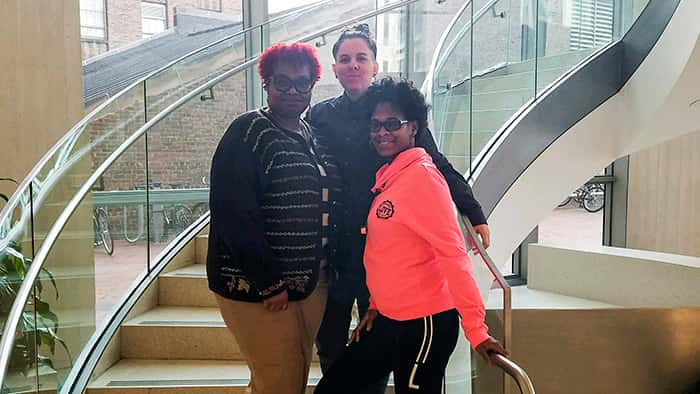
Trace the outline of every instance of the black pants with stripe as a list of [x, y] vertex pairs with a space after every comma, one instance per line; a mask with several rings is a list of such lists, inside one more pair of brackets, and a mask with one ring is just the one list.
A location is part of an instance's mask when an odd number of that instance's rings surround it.
[[[332, 365], [343, 353], [346, 347], [352, 316], [352, 309], [355, 301], [345, 299], [338, 300], [329, 295], [321, 325], [316, 338], [316, 345], [322, 371], [325, 373], [329, 371]], [[388, 383], [389, 373], [374, 382], [369, 383], [367, 386], [357, 390], [354, 394], [384, 394]], [[369, 305], [367, 297], [363, 299], [359, 298], [357, 300], [359, 313], [360, 317], [364, 315]]]
[[390, 372], [394, 373], [395, 394], [440, 394], [445, 370], [449, 358], [455, 347], [459, 330], [459, 320], [457, 310], [450, 310], [438, 314], [408, 321], [395, 321], [380, 314], [374, 321], [371, 332], [362, 332], [360, 341], [350, 345], [323, 376], [314, 392], [316, 394], [355, 394], [369, 383], [376, 381]]

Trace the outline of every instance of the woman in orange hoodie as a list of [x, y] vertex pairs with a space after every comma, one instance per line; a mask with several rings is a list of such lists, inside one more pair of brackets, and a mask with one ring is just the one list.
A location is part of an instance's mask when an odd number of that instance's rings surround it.
[[375, 196], [368, 218], [364, 262], [370, 294], [370, 309], [352, 335], [350, 345], [320, 381], [315, 393], [349, 394], [393, 371], [396, 394], [411, 393], [440, 394], [447, 362], [456, 345], [460, 322], [471, 345], [486, 361], [490, 352], [508, 354], [499, 342], [490, 336], [484, 321], [485, 309], [473, 276], [466, 246], [454, 212], [448, 186], [429, 155], [421, 148], [414, 147], [417, 130], [427, 127], [427, 106], [421, 93], [409, 82], [386, 78], [371, 86], [367, 94], [367, 104], [372, 112], [369, 128], [370, 142], [387, 163], [376, 173]]

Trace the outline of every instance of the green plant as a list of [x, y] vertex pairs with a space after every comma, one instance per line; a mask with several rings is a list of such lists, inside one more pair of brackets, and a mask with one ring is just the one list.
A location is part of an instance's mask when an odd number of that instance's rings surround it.
[[[11, 371], [20, 372], [26, 376], [31, 369], [43, 366], [53, 367], [51, 358], [39, 354], [39, 349], [43, 346], [47, 346], [53, 356], [55, 352], [57, 343], [63, 348], [71, 359], [70, 353], [64, 340], [58, 336], [59, 322], [58, 316], [52, 311], [50, 305], [42, 296], [45, 282], [50, 282], [56, 293], [56, 299], [58, 299], [58, 291], [55, 279], [51, 272], [42, 268], [39, 277], [34, 286], [34, 294], [28, 300], [15, 333], [15, 338], [10, 365]], [[24, 256], [17, 244], [13, 242], [0, 252], [0, 313], [2, 325], [6, 324], [7, 317], [21, 285], [31, 264], [32, 260]]]

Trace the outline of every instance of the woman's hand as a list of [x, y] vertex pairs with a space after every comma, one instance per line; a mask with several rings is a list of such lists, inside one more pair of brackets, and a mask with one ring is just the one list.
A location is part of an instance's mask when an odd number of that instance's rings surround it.
[[490, 353], [497, 353], [509, 358], [510, 356], [509, 352], [503, 348], [499, 341], [493, 338], [494, 337], [490, 337], [475, 347], [475, 351], [482, 356], [489, 366], [494, 366], [489, 356]]
[[[487, 224], [482, 224], [473, 227], [476, 233], [481, 239], [483, 245], [485, 249], [489, 248], [490, 244], [490, 230]], [[479, 253], [478, 249], [477, 244], [473, 238], [469, 234], [468, 236], [469, 246], [475, 254]]]
[[373, 322], [377, 316], [378, 313], [377, 310], [371, 309], [366, 312], [366, 313], [361, 320], [360, 324], [356, 327], [351, 336], [347, 344], [354, 342], [359, 342], [360, 338], [360, 333], [365, 327], [367, 332], [371, 331], [373, 324]]
[[263, 300], [264, 307], [269, 311], [274, 312], [283, 311], [287, 309], [288, 305], [288, 294], [286, 290], [276, 295]]

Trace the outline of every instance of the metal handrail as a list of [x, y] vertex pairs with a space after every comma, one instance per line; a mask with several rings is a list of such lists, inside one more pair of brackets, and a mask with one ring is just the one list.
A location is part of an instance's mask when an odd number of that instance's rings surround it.
[[504, 347], [510, 346], [512, 336], [512, 308], [511, 289], [510, 285], [495, 264], [487, 252], [467, 216], [462, 215], [461, 219], [467, 231], [468, 236], [473, 240], [477, 248], [478, 253], [498, 284], [503, 290], [503, 307]]
[[[64, 149], [72, 138], [75, 142], [91, 121], [108, 106], [135, 87], [172, 67], [182, 61], [225, 41], [286, 18], [292, 17], [328, 3], [333, 0], [322, 0], [320, 1], [268, 20], [257, 25], [243, 29], [190, 52], [168, 63], [131, 84], [98, 106], [79, 121], [52, 146], [36, 164], [15, 190], [9, 200], [0, 211], [0, 225], [8, 220], [9, 216], [21, 201], [21, 197], [29, 188], [29, 184], [37, 177], [39, 173], [59, 149]], [[65, 163], [67, 153], [62, 153], [60, 160], [56, 161], [52, 170], [46, 175], [48, 179], [55, 171]], [[24, 211], [22, 217], [18, 222], [19, 227], [28, 220]], [[0, 245], [0, 249], [7, 247], [6, 243]]]
[[[466, 216], [462, 216], [461, 218], [469, 236], [477, 247], [478, 253], [494, 277], [496, 281], [503, 290], [503, 307], [504, 349], [512, 344], [512, 296], [511, 287], [486, 251], [475, 230]], [[514, 379], [522, 394], [535, 394], [534, 386], [525, 370], [512, 360], [507, 357], [497, 353], [491, 353], [490, 356], [491, 361]], [[504, 393], [510, 393], [509, 381], [505, 381]]]
[[474, 24], [482, 18], [499, 0], [491, 0], [478, 11], [472, 18], [468, 24], [465, 24], [457, 35], [450, 43], [446, 55], [440, 56], [446, 41], [452, 30], [466, 10], [474, 1], [468, 0], [457, 12], [442, 34], [432, 58], [431, 63], [421, 90], [430, 103], [432, 100], [433, 77], [437, 70], [442, 67], [447, 57], [454, 49], [458, 40], [462, 38], [466, 32], [472, 28]]
[[514, 379], [518, 386], [522, 394], [535, 394], [534, 386], [531, 380], [525, 370], [512, 360], [502, 355], [495, 353], [491, 353], [490, 358], [494, 365], [498, 366]]
[[448, 56], [453, 53], [458, 43], [464, 36], [467, 32], [473, 28], [474, 24], [478, 22], [487, 12], [493, 8], [497, 2], [502, 0], [491, 0], [486, 4], [472, 16], [470, 23], [463, 26], [452, 41], [451, 41], [446, 50], [446, 55], [440, 58], [440, 59], [436, 65], [436, 70], [441, 70], [447, 60]]
[[[31, 265], [25, 274], [25, 278], [16, 295], [15, 300], [9, 313], [7, 319], [0, 342], [0, 388], [4, 382], [15, 337], [15, 329], [19, 322], [24, 307], [42, 267], [58, 237], [73, 213], [91, 189], [93, 185], [120, 156], [144, 134], [171, 113], [179, 108], [193, 98], [231, 76], [247, 69], [257, 63], [257, 59], [251, 59], [225, 72], [200, 86], [171, 104], [138, 129], [107, 157], [88, 178], [62, 211], [47, 234]], [[419, 0], [404, 0], [349, 19], [301, 38], [297, 41], [308, 41], [322, 37], [329, 33], [361, 20], [373, 17], [416, 2]]]

